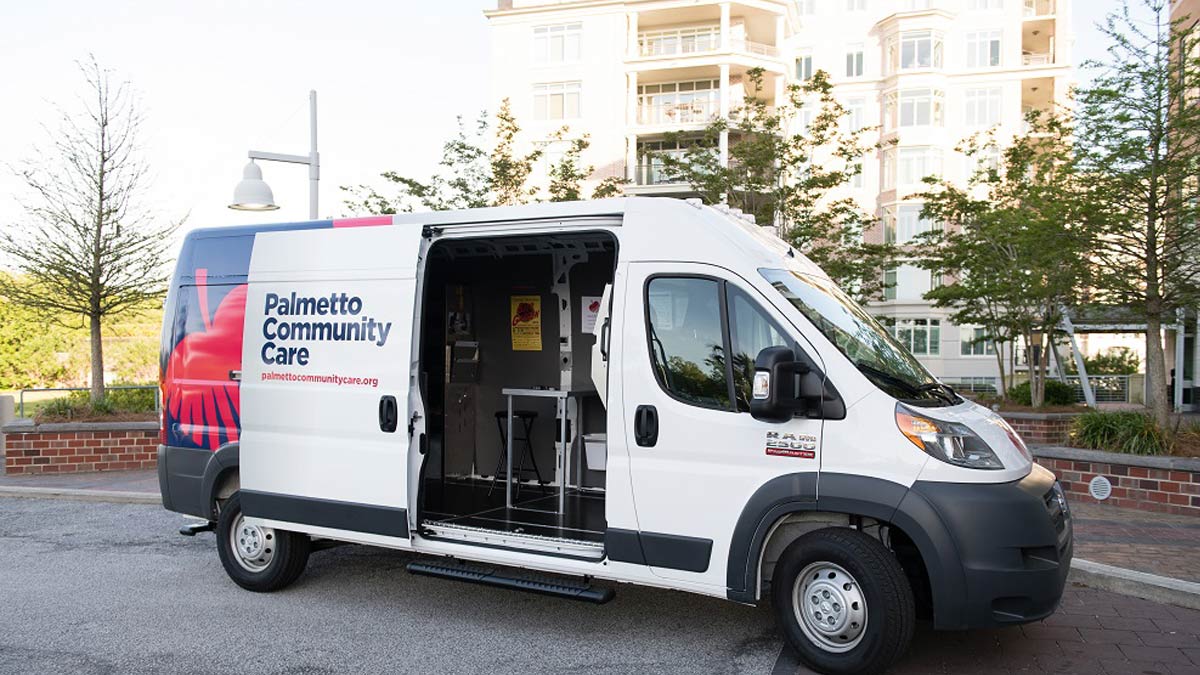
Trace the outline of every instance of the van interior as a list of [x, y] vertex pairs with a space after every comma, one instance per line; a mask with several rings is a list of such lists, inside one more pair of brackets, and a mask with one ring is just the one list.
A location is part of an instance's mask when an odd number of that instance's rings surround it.
[[[425, 536], [592, 559], [602, 558], [605, 521], [606, 404], [603, 394], [606, 368], [596, 343], [606, 318], [616, 259], [616, 240], [603, 231], [463, 239], [445, 238], [431, 246], [426, 267], [421, 334], [421, 384], [428, 417], [418, 519]], [[506, 483], [510, 400], [512, 411], [512, 483]]]

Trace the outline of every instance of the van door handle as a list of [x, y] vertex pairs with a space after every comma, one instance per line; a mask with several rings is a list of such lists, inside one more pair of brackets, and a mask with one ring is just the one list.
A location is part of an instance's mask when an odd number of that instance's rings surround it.
[[379, 404], [379, 424], [381, 432], [390, 433], [395, 432], [398, 426], [398, 405], [395, 397], [390, 395], [386, 395], [381, 397]]
[[610, 328], [611, 330], [610, 318], [606, 318], [602, 325], [600, 337], [600, 352], [603, 360], [608, 362], [609, 352]]
[[659, 428], [657, 410], [653, 405], [641, 405], [636, 409], [634, 423], [635, 441], [639, 447], [653, 447], [657, 441]]

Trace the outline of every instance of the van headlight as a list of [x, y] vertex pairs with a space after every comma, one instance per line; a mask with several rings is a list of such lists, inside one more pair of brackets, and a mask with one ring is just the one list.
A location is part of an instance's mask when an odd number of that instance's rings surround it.
[[932, 419], [918, 414], [908, 408], [898, 404], [895, 411], [896, 424], [903, 435], [921, 450], [938, 460], [971, 469], [997, 470], [1004, 469], [1003, 465], [992, 449], [965, 424]]

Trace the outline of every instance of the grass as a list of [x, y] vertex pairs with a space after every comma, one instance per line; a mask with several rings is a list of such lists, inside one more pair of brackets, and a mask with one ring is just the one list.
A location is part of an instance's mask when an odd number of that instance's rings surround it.
[[[87, 421], [116, 421], [151, 420], [156, 418], [154, 406], [155, 390], [128, 390], [110, 389], [105, 400], [96, 405], [90, 404], [88, 391], [61, 392], [43, 391], [26, 392], [24, 399], [24, 417], [40, 422]], [[0, 393], [14, 396], [14, 414], [21, 417], [20, 400], [20, 391]]]

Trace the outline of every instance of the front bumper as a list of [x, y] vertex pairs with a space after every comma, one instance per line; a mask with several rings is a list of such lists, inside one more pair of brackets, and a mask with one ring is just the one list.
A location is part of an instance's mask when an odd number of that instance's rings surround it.
[[1061, 598], [1073, 553], [1071, 518], [1051, 473], [1035, 464], [1030, 474], [1020, 481], [1000, 484], [973, 484], [917, 482], [905, 497], [899, 510], [912, 515], [930, 536], [941, 560], [927, 561], [934, 598], [934, 619], [936, 628], [977, 628], [1033, 622], [1054, 613]]

